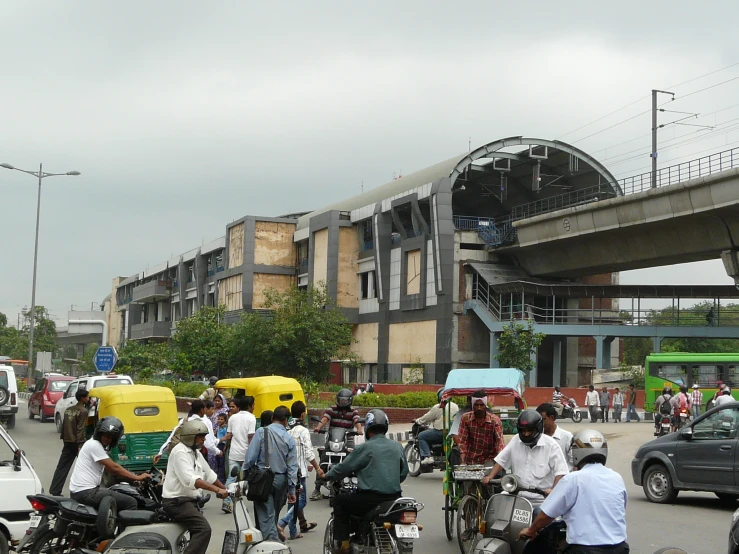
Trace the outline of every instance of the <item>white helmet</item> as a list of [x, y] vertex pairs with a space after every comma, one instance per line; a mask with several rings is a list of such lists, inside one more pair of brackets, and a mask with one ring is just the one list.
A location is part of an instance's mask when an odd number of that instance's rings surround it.
[[196, 437], [199, 435], [207, 436], [208, 432], [207, 427], [203, 421], [195, 418], [194, 420], [188, 421], [183, 424], [180, 431], [180, 442], [192, 449], [196, 449]]
[[607, 442], [604, 436], [598, 430], [587, 429], [577, 433], [573, 438], [571, 449], [574, 465], [579, 468], [586, 463], [591, 463], [596, 462], [605, 465], [607, 459], [608, 451]]

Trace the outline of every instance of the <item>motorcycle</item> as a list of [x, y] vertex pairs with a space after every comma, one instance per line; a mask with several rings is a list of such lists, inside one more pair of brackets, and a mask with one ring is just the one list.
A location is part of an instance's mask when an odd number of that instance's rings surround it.
[[34, 511], [30, 518], [29, 527], [18, 545], [14, 550], [18, 553], [28, 551], [31, 547], [36, 539], [47, 531], [49, 527], [53, 525], [59, 506], [60, 501], [67, 499], [64, 497], [41, 494], [39, 495], [28, 495], [27, 497]]
[[[352, 516], [350, 520], [350, 546], [352, 554], [412, 554], [414, 540], [419, 538], [423, 526], [417, 523], [417, 514], [425, 506], [409, 496], [383, 502], [362, 516]], [[323, 550], [324, 554], [332, 554], [334, 548], [333, 529], [333, 513], [327, 523], [324, 534]], [[347, 493], [356, 490], [356, 478], [352, 476], [354, 487], [342, 486]]]
[[557, 417], [560, 419], [564, 419], [571, 418], [573, 422], [577, 423], [581, 422], [582, 418], [582, 414], [574, 398], [569, 398], [566, 403], [563, 403], [562, 414]]
[[490, 484], [501, 487], [502, 492], [493, 495], [488, 502], [485, 514], [485, 520], [480, 531], [482, 535], [470, 552], [489, 554], [556, 554], [566, 547], [566, 523], [557, 519], [544, 529], [534, 540], [519, 540], [520, 532], [532, 524], [534, 508], [529, 500], [519, 495], [520, 492], [531, 492], [544, 496], [545, 492], [539, 488], [522, 486], [516, 475], [507, 475], [500, 479], [493, 479]]
[[[322, 450], [319, 446], [320, 462], [320, 467], [326, 474], [335, 465], [342, 463], [347, 455], [352, 451], [357, 437], [359, 433], [340, 427], [329, 427], [328, 431], [321, 430], [320, 433], [326, 433], [325, 445]], [[331, 498], [338, 494], [342, 483], [330, 483], [326, 481], [319, 480], [322, 486], [328, 488], [328, 497]]]
[[657, 429], [654, 434], [659, 437], [669, 434], [671, 432], [672, 428], [671, 416], [670, 415], [658, 413], [656, 414], [657, 422]]
[[433, 464], [421, 464], [421, 459], [418, 435], [429, 428], [415, 422], [409, 434], [409, 439], [404, 449], [405, 456], [409, 467], [409, 475], [416, 477], [423, 473], [431, 473], [436, 469], [444, 470], [446, 466], [446, 459], [443, 450], [443, 441], [430, 445], [431, 454], [433, 458]]
[[689, 417], [689, 413], [687, 408], [680, 408], [679, 410], [678, 417], [676, 423], [676, 431], [679, 431], [688, 421]]

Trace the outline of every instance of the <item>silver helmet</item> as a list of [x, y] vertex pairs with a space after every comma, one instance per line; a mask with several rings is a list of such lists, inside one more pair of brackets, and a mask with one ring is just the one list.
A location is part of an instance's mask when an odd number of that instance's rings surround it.
[[603, 434], [596, 430], [591, 429], [587, 429], [577, 433], [573, 438], [571, 449], [574, 465], [579, 468], [586, 463], [591, 463], [596, 462], [605, 465], [607, 459], [608, 451], [607, 442]]
[[183, 424], [180, 431], [180, 442], [192, 449], [196, 449], [196, 437], [199, 435], [207, 436], [208, 432], [208, 428], [202, 420], [194, 419], [195, 420], [188, 421]]

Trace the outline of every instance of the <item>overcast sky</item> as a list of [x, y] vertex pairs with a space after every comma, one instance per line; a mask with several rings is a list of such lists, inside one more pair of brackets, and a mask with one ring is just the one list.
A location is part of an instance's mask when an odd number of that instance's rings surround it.
[[[650, 109], [649, 90], [663, 89], [739, 62], [735, 1], [712, 2], [709, 9], [694, 2], [530, 3], [413, 1], [391, 2], [305, 2], [75, 1], [59, 2], [27, 0], [0, 4], [0, 50], [3, 54], [0, 84], [0, 162], [53, 172], [81, 171], [80, 177], [52, 177], [43, 182], [37, 297], [63, 325], [70, 305], [82, 309], [110, 294], [112, 277], [131, 275], [224, 234], [226, 223], [248, 214], [272, 216], [317, 208], [391, 180], [394, 173], [410, 173], [482, 143], [513, 135], [564, 139], [595, 155], [619, 177], [648, 170], [650, 120], [648, 113], [589, 138], [594, 133]], [[673, 110], [709, 114], [693, 123], [718, 126], [715, 131], [673, 126], [663, 130], [660, 163], [666, 165], [739, 144], [732, 120], [739, 118], [739, 65], [677, 87]], [[34, 177], [0, 169], [2, 219], [0, 308], [13, 322], [22, 306], [30, 305], [36, 194]], [[622, 282], [728, 282], [720, 262], [708, 262], [688, 272], [664, 268], [622, 275]], [[570, 132], [636, 100], [634, 105], [575, 133]], [[682, 99], [684, 95], [734, 78], [738, 79]], [[676, 114], [662, 114], [661, 121], [676, 119]]]

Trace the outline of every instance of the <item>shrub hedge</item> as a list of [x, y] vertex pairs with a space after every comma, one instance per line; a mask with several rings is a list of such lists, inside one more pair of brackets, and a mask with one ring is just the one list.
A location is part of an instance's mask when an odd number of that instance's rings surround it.
[[149, 380], [138, 383], [141, 384], [165, 387], [171, 389], [176, 397], [195, 398], [199, 397], [202, 392], [206, 390], [206, 386], [200, 383], [168, 381], [161, 381]]
[[430, 392], [408, 392], [395, 395], [374, 393], [365, 393], [354, 398], [353, 405], [359, 407], [387, 407], [410, 408], [429, 408], [438, 402], [436, 393]]

